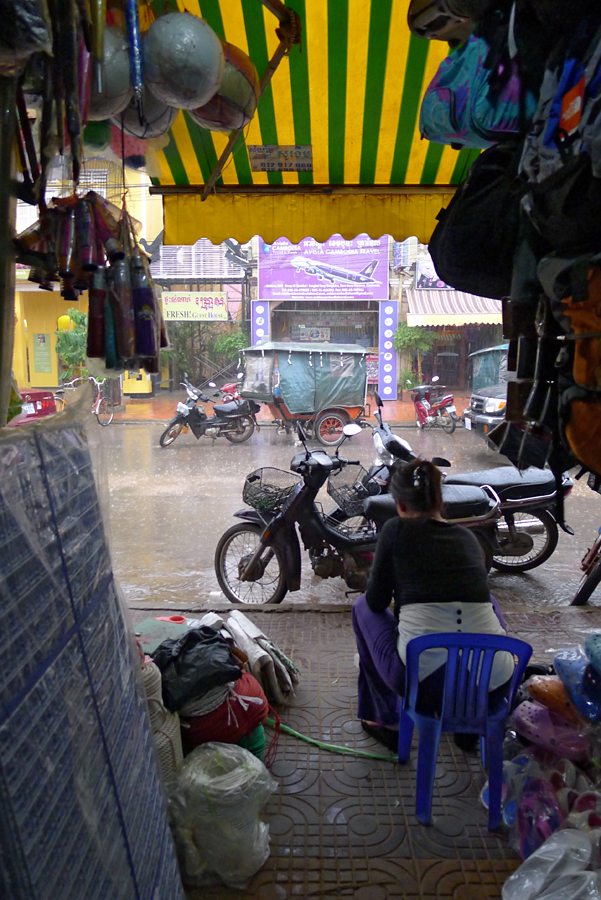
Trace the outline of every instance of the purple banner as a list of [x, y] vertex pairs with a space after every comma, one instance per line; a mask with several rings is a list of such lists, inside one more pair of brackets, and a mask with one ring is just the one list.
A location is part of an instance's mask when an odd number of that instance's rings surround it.
[[360, 235], [352, 240], [346, 240], [339, 236], [334, 236], [324, 243], [320, 243], [311, 238], [306, 238], [297, 245], [292, 244], [285, 238], [280, 238], [270, 245], [260, 243], [258, 266], [258, 294], [260, 300], [303, 300], [324, 299], [332, 300], [349, 299], [388, 300], [389, 236], [372, 239], [367, 235]]

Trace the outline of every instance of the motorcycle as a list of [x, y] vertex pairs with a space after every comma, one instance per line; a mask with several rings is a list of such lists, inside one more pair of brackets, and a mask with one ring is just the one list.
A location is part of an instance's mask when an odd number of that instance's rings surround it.
[[[324, 512], [315, 501], [319, 491], [327, 481], [350, 466], [360, 466], [359, 462], [340, 457], [338, 447], [333, 457], [321, 449], [309, 451], [303, 425], [297, 424], [298, 434], [304, 448], [293, 457], [290, 467], [291, 473], [272, 468], [261, 468], [247, 476], [242, 499], [250, 506], [233, 514], [241, 521], [228, 529], [219, 540], [215, 555], [215, 570], [220, 587], [230, 601], [240, 603], [279, 603], [287, 593], [299, 590], [301, 581], [301, 558], [299, 532], [315, 574], [321, 578], [342, 577], [351, 591], [365, 591], [380, 526], [377, 509], [359, 532]], [[453, 486], [445, 497], [446, 513], [450, 520], [493, 531], [501, 502], [491, 489]], [[343, 439], [359, 433], [362, 428], [353, 422], [343, 427]], [[373, 501], [392, 499], [387, 497], [374, 497]]]
[[[456, 408], [453, 404], [453, 397], [451, 393], [436, 398], [432, 397], [432, 385], [419, 385], [412, 388], [411, 397], [414, 404], [416, 426], [420, 429], [428, 427], [441, 427], [447, 434], [452, 434], [455, 430], [457, 419]], [[434, 376], [431, 380], [434, 385], [439, 380], [439, 376]]]
[[[190, 429], [197, 439], [204, 435], [215, 439], [223, 435], [231, 443], [241, 443], [249, 439], [256, 428], [259, 429], [256, 419], [256, 414], [260, 409], [260, 405], [251, 400], [234, 399], [230, 402], [214, 405], [212, 417], [208, 417], [199, 401], [210, 402], [209, 398], [200, 389], [193, 386], [184, 374], [184, 380], [180, 385], [186, 389], [188, 397], [185, 403], [178, 402], [176, 414], [160, 437], [159, 442], [161, 447], [165, 448], [171, 445], [182, 432], [187, 433]], [[208, 382], [209, 387], [217, 386], [212, 382]], [[213, 396], [219, 396], [218, 392]]]
[[[580, 606], [586, 604], [601, 582], [601, 528], [599, 528], [597, 536], [591, 547], [586, 550], [581, 562], [581, 567], [584, 573], [575, 596], [571, 603], [572, 606]], [[588, 486], [597, 493], [599, 492], [598, 476], [590, 472], [587, 480]], [[584, 469], [575, 477], [580, 478], [584, 473]]]
[[[558, 526], [552, 511], [555, 504], [556, 490], [554, 475], [549, 471], [531, 467], [521, 473], [508, 466], [473, 472], [443, 475], [445, 489], [451, 486], [491, 487], [500, 498], [502, 518], [498, 525], [494, 544], [486, 550], [487, 564], [501, 571], [517, 573], [533, 569], [547, 560], [555, 550], [558, 542]], [[362, 485], [366, 495], [387, 494], [391, 467], [395, 458], [407, 461], [415, 459], [416, 455], [407, 441], [392, 433], [389, 425], [382, 420], [382, 399], [376, 394], [377, 411], [375, 415], [378, 424], [371, 430], [377, 457], [367, 472]], [[565, 473], [561, 482], [564, 497], [570, 493], [575, 482]], [[391, 505], [391, 515], [396, 513]]]
[[225, 403], [231, 402], [235, 400], [241, 400], [241, 398], [238, 389], [238, 382], [232, 382], [230, 383], [225, 383], [220, 390], [222, 395], [222, 402]]

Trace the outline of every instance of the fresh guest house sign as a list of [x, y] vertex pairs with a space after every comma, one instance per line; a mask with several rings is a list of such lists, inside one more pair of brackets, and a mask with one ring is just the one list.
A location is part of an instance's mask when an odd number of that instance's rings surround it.
[[165, 320], [178, 321], [226, 320], [228, 316], [227, 296], [225, 292], [181, 292], [171, 291], [162, 293], [162, 306]]

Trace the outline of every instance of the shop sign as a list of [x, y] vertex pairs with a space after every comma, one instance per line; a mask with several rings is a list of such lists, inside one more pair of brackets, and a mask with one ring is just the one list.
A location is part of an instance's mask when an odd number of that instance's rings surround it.
[[348, 241], [337, 234], [321, 244], [312, 238], [306, 238], [298, 244], [293, 244], [286, 238], [280, 238], [270, 245], [260, 243], [258, 263], [258, 291], [260, 300], [388, 300], [389, 239], [386, 235], [374, 240], [364, 233]]
[[304, 171], [309, 172], [313, 171], [312, 150], [312, 145], [248, 145], [247, 147], [252, 171], [269, 172], [294, 171]]
[[51, 345], [51, 335], [48, 333], [34, 333], [33, 338], [34, 372], [39, 374], [44, 373], [48, 374], [52, 372]]
[[308, 341], [325, 342], [330, 341], [330, 327], [321, 327], [323, 328], [306, 326], [301, 325], [299, 328], [299, 335], [300, 341]]
[[452, 287], [440, 279], [436, 271], [431, 256], [427, 256], [416, 260], [416, 276], [415, 283], [416, 289], [439, 290], [454, 290]]
[[162, 302], [163, 314], [166, 321], [193, 321], [216, 320], [227, 320], [228, 315], [227, 294], [223, 292], [162, 292]]
[[367, 374], [367, 380], [369, 384], [377, 384], [379, 376], [379, 355], [377, 354], [368, 354], [366, 358]]

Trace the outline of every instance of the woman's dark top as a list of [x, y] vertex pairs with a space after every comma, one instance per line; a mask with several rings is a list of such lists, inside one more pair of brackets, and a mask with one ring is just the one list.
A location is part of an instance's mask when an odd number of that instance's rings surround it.
[[460, 602], [465, 603], [491, 603], [483, 552], [476, 537], [465, 527], [429, 518], [398, 518], [387, 521], [379, 536], [373, 565], [366, 593], [367, 603], [373, 612], [383, 612], [394, 597], [394, 611], [397, 618], [401, 607], [408, 604]]

